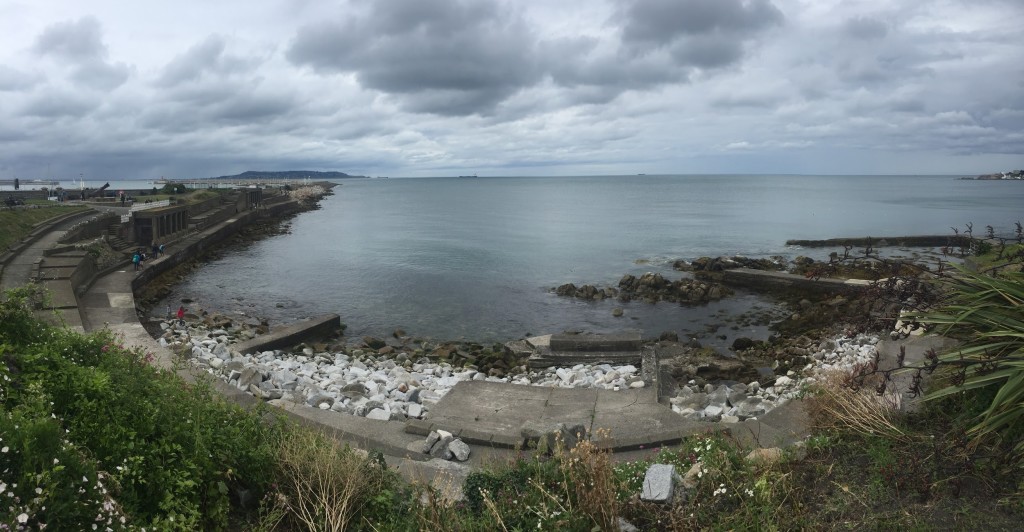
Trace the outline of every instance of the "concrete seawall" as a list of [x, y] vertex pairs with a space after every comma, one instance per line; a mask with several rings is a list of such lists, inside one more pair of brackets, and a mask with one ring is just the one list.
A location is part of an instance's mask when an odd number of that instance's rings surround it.
[[268, 333], [235, 345], [233, 349], [244, 354], [276, 349], [295, 345], [310, 338], [325, 337], [336, 333], [341, 327], [340, 316], [336, 314], [329, 314], [324, 316], [302, 320], [277, 328]]
[[722, 282], [729, 285], [745, 287], [758, 291], [778, 291], [789, 292], [795, 290], [817, 293], [830, 293], [853, 294], [861, 292], [870, 285], [871, 281], [851, 279], [847, 280], [823, 278], [815, 279], [787, 273], [740, 268], [722, 271]]

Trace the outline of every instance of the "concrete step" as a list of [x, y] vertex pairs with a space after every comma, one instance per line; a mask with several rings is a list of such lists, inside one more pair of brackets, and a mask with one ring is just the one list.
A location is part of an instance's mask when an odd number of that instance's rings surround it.
[[556, 366], [569, 367], [579, 364], [586, 364], [590, 365], [599, 364], [621, 365], [630, 364], [641, 367], [642, 355], [639, 348], [635, 351], [591, 351], [587, 352], [575, 351], [557, 351], [537, 353], [531, 356], [527, 361], [530, 368], [544, 368]]

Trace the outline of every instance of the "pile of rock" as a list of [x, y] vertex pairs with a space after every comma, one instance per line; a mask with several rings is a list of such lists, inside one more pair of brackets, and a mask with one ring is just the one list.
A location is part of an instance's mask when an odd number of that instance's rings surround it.
[[380, 354], [365, 347], [342, 348], [339, 352], [318, 351], [308, 347], [297, 353], [276, 350], [244, 355], [231, 348], [245, 328], [224, 328], [211, 330], [201, 323], [182, 325], [171, 321], [160, 324], [165, 331], [158, 341], [170, 349], [187, 350], [193, 364], [255, 396], [268, 401], [285, 401], [374, 419], [397, 420], [422, 417], [459, 381], [478, 380], [550, 387], [624, 389], [643, 384], [638, 368], [632, 365], [578, 365], [571, 367], [518, 372], [500, 377], [489, 375], [470, 366], [458, 367], [448, 362], [391, 347], [388, 353]]
[[673, 262], [673, 269], [680, 271], [713, 272], [739, 268], [744, 268], [767, 271], [781, 271], [786, 269], [787, 261], [783, 256], [775, 256], [755, 259], [741, 256], [722, 257], [701, 257], [691, 262], [683, 260], [677, 260]]
[[669, 400], [674, 412], [695, 420], [730, 422], [737, 422], [763, 415], [798, 395], [806, 384], [815, 383], [822, 373], [830, 371], [849, 371], [859, 365], [869, 363], [878, 355], [875, 346], [879, 340], [876, 336], [858, 335], [854, 337], [839, 337], [827, 342], [822, 342], [817, 350], [808, 354], [808, 363], [799, 370], [789, 369], [784, 376], [775, 377], [773, 382], [763, 384], [758, 381], [743, 383], [696, 386], [695, 380], [680, 386], [676, 396]]
[[674, 281], [667, 280], [659, 273], [648, 272], [639, 277], [629, 274], [623, 276], [616, 287], [602, 287], [586, 284], [578, 287], [572, 283], [563, 284], [553, 290], [557, 295], [587, 300], [601, 300], [609, 298], [617, 298], [622, 301], [641, 300], [651, 303], [659, 301], [668, 301], [696, 305], [718, 300], [732, 293], [729, 289], [717, 283], [684, 278]]
[[464, 462], [469, 458], [471, 451], [470, 446], [460, 439], [456, 438], [449, 432], [442, 430], [437, 430], [429, 433], [425, 440], [422, 448], [422, 452], [432, 457], [452, 461]]

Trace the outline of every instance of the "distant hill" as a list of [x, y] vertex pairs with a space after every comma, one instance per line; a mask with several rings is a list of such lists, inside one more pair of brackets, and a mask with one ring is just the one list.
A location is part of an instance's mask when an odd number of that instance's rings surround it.
[[328, 181], [337, 179], [360, 178], [364, 178], [367, 176], [362, 176], [350, 175], [343, 172], [330, 171], [247, 171], [240, 174], [234, 175], [215, 177], [211, 179], [304, 179], [308, 178], [312, 180], [321, 181]]

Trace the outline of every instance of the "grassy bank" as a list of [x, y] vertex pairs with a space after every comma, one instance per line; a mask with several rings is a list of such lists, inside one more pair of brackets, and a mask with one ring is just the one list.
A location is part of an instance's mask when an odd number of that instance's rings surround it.
[[4, 209], [0, 210], [0, 250], [5, 250], [14, 243], [19, 241], [29, 234], [36, 225], [47, 220], [66, 214], [86, 209], [85, 207], [73, 206], [42, 206], [44, 207], [32, 208]]

